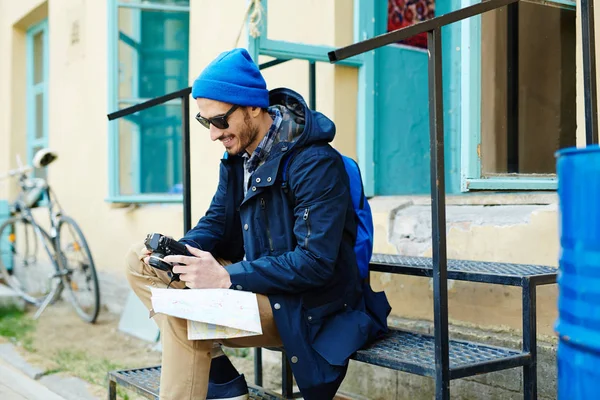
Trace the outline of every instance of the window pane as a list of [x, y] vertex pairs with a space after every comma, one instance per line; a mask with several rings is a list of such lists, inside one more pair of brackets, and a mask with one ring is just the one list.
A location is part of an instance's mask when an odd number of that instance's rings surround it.
[[[131, 101], [123, 101], [128, 98], [134, 102], [159, 96], [188, 87], [189, 12], [161, 11], [120, 7], [118, 11], [119, 19], [119, 38], [118, 49], [119, 83], [118, 94], [122, 108], [131, 105]], [[157, 106], [128, 117], [122, 118], [119, 122], [119, 194], [124, 195], [175, 193], [181, 193], [181, 105], [177, 103]], [[171, 5], [189, 5], [189, 1], [155, 1], [154, 4]]]
[[576, 118], [575, 77], [575, 42], [576, 28], [574, 11], [527, 3], [519, 3], [518, 98], [518, 134], [507, 130], [507, 11], [503, 9], [483, 15], [481, 21], [482, 33], [481, 56], [482, 83], [481, 150], [482, 172], [486, 175], [513, 173], [530, 174], [555, 174], [555, 153], [558, 149], [575, 145]]
[[40, 93], [35, 95], [35, 138], [40, 139], [44, 137], [44, 93]]
[[138, 193], [139, 189], [135, 184], [137, 177], [136, 170], [138, 166], [139, 149], [134, 154], [134, 148], [140, 147], [137, 145], [138, 131], [136, 124], [130, 122], [130, 118], [134, 118], [137, 116], [133, 115], [119, 119], [118, 127], [119, 127], [118, 143], [119, 147], [119, 159], [118, 163], [119, 169], [119, 195], [130, 195]]
[[33, 40], [33, 67], [34, 77], [33, 75], [34, 83], [35, 84], [43, 82], [44, 78], [43, 74], [44, 68], [44, 60], [43, 53], [44, 43], [43, 30], [34, 35]]
[[180, 193], [182, 180], [181, 175], [181, 105], [160, 105], [121, 119], [119, 123], [119, 189], [121, 195], [160, 193]]
[[137, 98], [137, 78], [138, 49], [141, 45], [140, 41], [139, 22], [139, 10], [134, 10], [126, 8], [119, 8], [118, 14], [119, 22], [118, 61], [118, 67], [119, 81], [118, 94], [119, 98]]
[[173, 12], [149, 11], [125, 8], [119, 8], [119, 39], [118, 48], [119, 98], [150, 98], [160, 96], [184, 88], [188, 86], [189, 19], [189, 12]]
[[145, 98], [155, 97], [188, 87], [189, 13], [170, 13], [147, 11], [142, 11], [141, 28], [142, 45], [140, 55], [139, 70], [139, 96]]

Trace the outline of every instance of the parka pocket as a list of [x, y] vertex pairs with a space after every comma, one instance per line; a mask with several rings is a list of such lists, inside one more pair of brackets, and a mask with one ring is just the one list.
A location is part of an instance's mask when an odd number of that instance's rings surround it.
[[268, 242], [269, 249], [272, 253], [274, 250], [273, 242], [271, 232], [269, 220], [268, 210], [266, 208], [266, 202], [265, 200], [262, 196], [260, 199], [260, 205], [264, 218], [266, 227], [266, 231]]
[[305, 221], [306, 233], [304, 243], [304, 244], [305, 249], [308, 249], [309, 245], [309, 240], [311, 233], [311, 229], [309, 217], [310, 212], [310, 208], [306, 208], [303, 217], [304, 223]]
[[366, 313], [349, 308], [342, 299], [324, 305], [306, 310], [305, 315], [308, 325], [310, 343], [314, 350], [322, 356], [330, 365], [345, 365], [349, 357], [367, 342], [372, 322], [370, 317]]
[[304, 318], [308, 325], [309, 337], [312, 342], [317, 335], [323, 323], [323, 320], [338, 313], [343, 311], [346, 306], [342, 298], [322, 305], [304, 310]]

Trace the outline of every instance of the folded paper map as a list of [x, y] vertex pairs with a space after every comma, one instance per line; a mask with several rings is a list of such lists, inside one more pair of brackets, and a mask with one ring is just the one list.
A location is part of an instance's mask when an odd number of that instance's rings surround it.
[[222, 339], [250, 336], [261, 335], [262, 331], [256, 294], [248, 292], [225, 289], [196, 289], [186, 290], [151, 288], [152, 294], [152, 304], [154, 312], [174, 316], [188, 320], [188, 339], [193, 340]]

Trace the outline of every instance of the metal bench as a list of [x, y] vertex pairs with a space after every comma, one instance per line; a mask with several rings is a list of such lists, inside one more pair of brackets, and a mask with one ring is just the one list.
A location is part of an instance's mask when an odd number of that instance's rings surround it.
[[[557, 269], [547, 266], [455, 260], [448, 260], [448, 279], [494, 284], [518, 286], [523, 288], [523, 349], [511, 349], [460, 340], [449, 340], [450, 380], [516, 367], [524, 367], [524, 391], [532, 394], [536, 392], [536, 372], [537, 363], [536, 340], [536, 308], [535, 297], [537, 285], [556, 283]], [[392, 330], [389, 334], [353, 355], [354, 360], [383, 367], [424, 376], [435, 377], [435, 341], [433, 336], [400, 330]], [[160, 378], [160, 367], [153, 367], [111, 372], [109, 376], [110, 384], [110, 395], [115, 397], [117, 384], [133, 390], [150, 398], [157, 398]], [[379, 254], [374, 254], [371, 263], [371, 271], [426, 277], [433, 277], [432, 258]], [[254, 399], [274, 399], [293, 398], [291, 372], [289, 365], [283, 364], [282, 396], [261, 388], [262, 380], [262, 368], [259, 351], [255, 365], [257, 381], [249, 387]]]
[[[435, 399], [444, 400], [449, 398], [449, 381], [478, 374], [518, 367], [523, 367], [524, 398], [529, 399], [537, 398], [536, 301], [536, 286], [556, 283], [557, 272], [555, 268], [542, 266], [454, 260], [446, 260], [446, 239], [443, 98], [441, 49], [442, 37], [440, 29], [444, 26], [506, 6], [515, 8], [519, 0], [488, 0], [402, 29], [384, 34], [333, 51], [328, 54], [331, 63], [372, 51], [388, 44], [395, 43], [421, 33], [427, 33], [429, 62], [430, 142], [431, 195], [432, 203], [432, 258], [375, 254], [371, 264], [371, 271], [427, 277], [433, 279], [434, 305], [434, 336], [396, 330], [355, 354], [353, 358], [358, 361], [435, 378]], [[523, 343], [522, 349], [508, 349], [464, 341], [450, 340], [448, 330], [447, 279], [493, 284], [517, 286], [522, 287]], [[110, 375], [111, 394], [115, 392], [117, 383], [136, 389], [142, 388], [146, 395], [157, 396], [159, 368], [112, 372]], [[189, 121], [184, 117], [182, 125], [183, 138], [184, 204], [184, 232], [191, 228], [189, 157]], [[189, 115], [189, 88], [111, 114], [108, 119], [114, 119], [178, 97], [182, 97], [182, 113]], [[286, 399], [293, 398], [291, 369], [287, 362], [282, 362], [282, 392]], [[255, 355], [256, 383], [262, 383], [262, 352], [257, 348]], [[311, 96], [314, 95], [314, 84], [311, 84]], [[147, 380], [154, 382], [151, 387]]]
[[[547, 266], [455, 260], [448, 260], [447, 279], [484, 283], [517, 286], [522, 287], [523, 327], [523, 347], [519, 350], [503, 348], [465, 341], [449, 340], [450, 379], [456, 379], [474, 375], [522, 366], [524, 370], [524, 391], [535, 393], [536, 389], [537, 354], [536, 347], [536, 286], [556, 283], [558, 269]], [[354, 358], [359, 361], [426, 376], [435, 376], [434, 336], [398, 331], [394, 331], [387, 336], [364, 350], [359, 351]], [[372, 271], [427, 277], [432, 277], [433, 273], [432, 258], [376, 254], [372, 258], [371, 267]]]
[[[471, 261], [465, 260], [448, 260], [447, 279], [522, 287], [523, 321], [523, 349], [512, 349], [459, 340], [449, 340], [449, 380], [458, 379], [480, 374], [518, 367], [523, 367], [524, 394], [526, 398], [535, 398], [537, 391], [536, 310], [536, 286], [556, 283], [557, 269], [552, 267], [535, 265]], [[392, 330], [389, 334], [364, 349], [358, 351], [352, 358], [357, 361], [423, 376], [435, 377], [435, 336], [399, 330]], [[381, 254], [373, 254], [370, 266], [370, 271], [426, 277], [433, 277], [433, 262], [431, 258]], [[283, 371], [282, 393], [286, 394], [286, 398], [293, 398], [289, 365]], [[256, 376], [261, 377], [261, 372], [257, 371]], [[260, 362], [255, 369], [260, 370]], [[260, 348], [257, 352], [260, 360]]]

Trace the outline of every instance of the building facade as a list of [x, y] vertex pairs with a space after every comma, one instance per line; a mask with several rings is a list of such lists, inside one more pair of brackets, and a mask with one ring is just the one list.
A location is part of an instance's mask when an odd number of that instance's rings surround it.
[[[60, 158], [40, 174], [46, 176], [68, 214], [79, 222], [87, 238], [102, 279], [107, 305], [116, 312], [126, 295], [122, 259], [132, 242], [141, 242], [149, 231], [179, 237], [183, 232], [181, 145], [181, 101], [177, 100], [109, 123], [106, 114], [189, 86], [205, 65], [221, 52], [236, 46], [247, 47], [259, 65], [278, 59], [290, 60], [263, 70], [269, 88], [290, 87], [303, 95], [338, 125], [334, 147], [359, 161], [376, 220], [376, 252], [430, 255], [431, 227], [429, 206], [429, 152], [426, 41], [416, 38], [332, 65], [326, 61], [329, 50], [470, 5], [470, 0], [423, 0], [419, 2], [396, 0], [267, 1], [227, 0], [19, 0], [0, 0], [0, 173], [16, 166], [16, 155], [29, 162], [37, 149], [47, 146], [57, 151]], [[448, 197], [448, 255], [452, 258], [557, 265], [559, 252], [555, 156], [557, 149], [585, 143], [580, 17], [573, 1], [520, 2], [518, 18], [503, 9], [443, 29], [445, 154]], [[454, 326], [498, 336], [521, 330], [521, 298], [517, 289], [458, 282], [449, 282], [450, 319]], [[222, 145], [210, 141], [206, 130], [194, 121], [195, 105], [192, 100], [190, 112], [191, 131], [192, 224], [203, 215], [216, 188]], [[427, 279], [376, 274], [372, 285], [387, 292], [397, 322], [409, 324], [432, 319], [432, 289]], [[538, 334], [553, 351], [557, 288], [551, 285], [538, 291]], [[15, 183], [1, 182], [0, 200], [11, 200], [16, 193]], [[476, 381], [464, 385], [475, 391], [486, 382]], [[511, 41], [509, 31], [518, 25], [518, 41]], [[519, 389], [508, 383], [498, 389], [510, 393]], [[390, 372], [387, 382], [405, 375]], [[516, 113], [507, 99], [518, 102]]]

